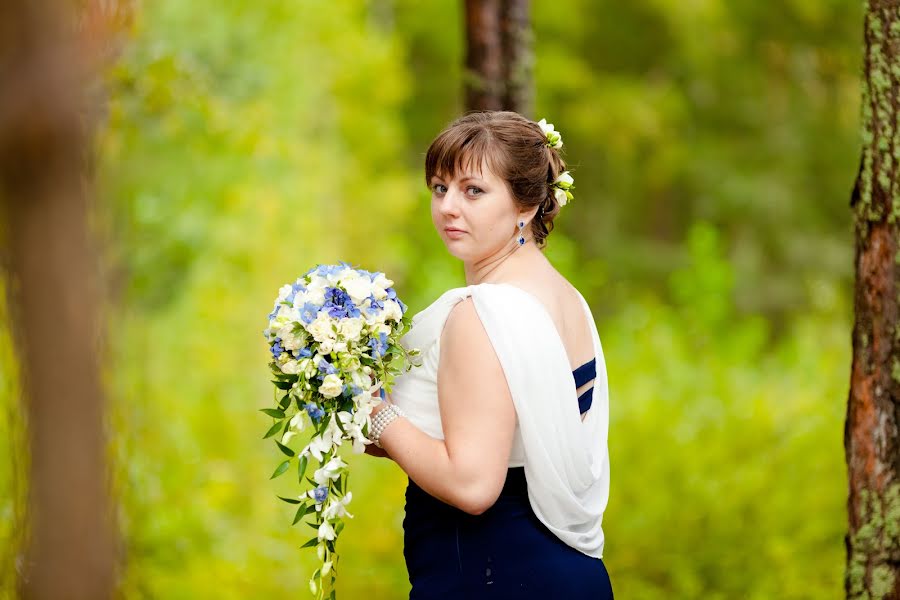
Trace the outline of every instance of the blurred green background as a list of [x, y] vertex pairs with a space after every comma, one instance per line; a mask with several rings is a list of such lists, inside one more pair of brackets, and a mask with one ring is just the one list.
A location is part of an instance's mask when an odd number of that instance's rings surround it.
[[[609, 368], [611, 495], [604, 521], [606, 563], [618, 598], [840, 598], [843, 591], [846, 480], [841, 433], [849, 380], [853, 241], [848, 201], [858, 162], [862, 4], [851, 0], [679, 0], [534, 0], [536, 115], [557, 125], [577, 184], [576, 200], [559, 216], [546, 253], [592, 304]], [[117, 497], [124, 541], [121, 592], [125, 598], [254, 598], [286, 593], [305, 598], [314, 557], [299, 548], [309, 531], [291, 526], [292, 508], [274, 497], [294, 491], [288, 478], [268, 481], [280, 455], [264, 434], [270, 420], [256, 410], [272, 402], [262, 330], [278, 287], [317, 263], [342, 260], [389, 275], [414, 314], [450, 286], [464, 285], [461, 265], [446, 253], [431, 225], [422, 163], [429, 141], [461, 111], [463, 40], [461, 3], [375, 0], [232, 2], [158, 0], [139, 7], [126, 51], [109, 74], [108, 120], [97, 140], [102, 203], [95, 220], [103, 239], [110, 293], [106, 368]], [[409, 590], [402, 555], [403, 473], [388, 461], [352, 456], [353, 519], [342, 536], [339, 593], [342, 598], [405, 598]], [[0, 303], [0, 456], [0, 517], [0, 597], [10, 597], [22, 505], [22, 425], [14, 356]]]

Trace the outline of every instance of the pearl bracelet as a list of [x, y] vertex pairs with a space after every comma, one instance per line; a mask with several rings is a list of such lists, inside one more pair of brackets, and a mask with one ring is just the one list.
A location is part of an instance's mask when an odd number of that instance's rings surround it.
[[397, 418], [405, 415], [401, 409], [396, 404], [388, 404], [385, 408], [381, 410], [372, 418], [369, 433], [369, 438], [378, 448], [382, 448], [380, 441], [381, 436], [389, 424]]

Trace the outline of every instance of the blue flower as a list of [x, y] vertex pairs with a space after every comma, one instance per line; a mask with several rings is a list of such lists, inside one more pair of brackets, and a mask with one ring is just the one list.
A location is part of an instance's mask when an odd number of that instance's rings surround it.
[[325, 411], [312, 402], [308, 402], [304, 407], [306, 410], [309, 416], [314, 422], [318, 422], [325, 414]]
[[308, 348], [304, 347], [304, 348], [299, 349], [298, 354], [297, 352], [298, 357], [303, 358], [307, 358], [311, 356], [312, 354], [311, 350]]
[[385, 290], [389, 299], [396, 300], [397, 298], [395, 290], [391, 287], [390, 287]]
[[293, 305], [296, 294], [302, 291], [305, 291], [305, 287], [303, 285], [296, 283], [292, 284], [292, 289], [288, 296], [285, 298], [285, 302], [289, 304], [289, 305]]
[[277, 315], [280, 305], [280, 303], [276, 302], [272, 311], [273, 312], [270, 312], [268, 316], [268, 320], [271, 321]]
[[358, 317], [361, 313], [347, 292], [337, 287], [327, 287], [325, 293], [325, 302], [323, 307], [331, 317], [339, 318], [350, 317]]
[[370, 339], [368, 344], [372, 349], [372, 354], [373, 358], [379, 358], [384, 355], [387, 349], [387, 335], [382, 331], [378, 336]]
[[325, 501], [328, 495], [328, 491], [327, 487], [323, 486], [318, 486], [313, 492], [313, 497], [316, 503], [320, 504]]
[[284, 352], [284, 348], [281, 344], [281, 338], [276, 336], [275, 342], [270, 349], [272, 354], [275, 359], [279, 358], [282, 353]]
[[333, 374], [337, 373], [337, 369], [329, 362], [325, 359], [322, 359], [319, 363], [318, 368], [320, 372], [326, 375]]
[[367, 312], [371, 314], [375, 313], [379, 310], [384, 309], [384, 302], [376, 299], [374, 295], [370, 295], [368, 298], [370, 305], [367, 309]]
[[315, 271], [317, 275], [322, 277], [326, 277], [330, 275], [335, 275], [339, 273], [344, 270], [344, 265], [318, 265], [318, 266], [309, 272]]
[[302, 321], [306, 324], [310, 324], [316, 317], [320, 308], [320, 307], [310, 302], [306, 302], [301, 309], [300, 313], [300, 317]]

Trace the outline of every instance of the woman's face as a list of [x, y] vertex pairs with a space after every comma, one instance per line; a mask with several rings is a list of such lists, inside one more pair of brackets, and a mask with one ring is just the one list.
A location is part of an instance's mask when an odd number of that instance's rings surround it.
[[[436, 229], [452, 255], [466, 262], [477, 262], [491, 256], [515, 243], [518, 232], [517, 223], [521, 216], [505, 183], [484, 164], [480, 171], [458, 171], [452, 179], [446, 176], [434, 175], [430, 183], [432, 219]], [[526, 240], [530, 238], [526, 227]]]

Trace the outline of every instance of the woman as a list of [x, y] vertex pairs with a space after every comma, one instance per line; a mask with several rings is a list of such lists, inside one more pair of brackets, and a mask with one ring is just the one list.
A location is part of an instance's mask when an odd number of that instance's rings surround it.
[[404, 550], [414, 599], [543, 598], [613, 598], [612, 590], [602, 557], [604, 539], [600, 521], [608, 499], [609, 467], [607, 448], [608, 407], [605, 363], [590, 309], [581, 294], [558, 273], [541, 252], [559, 209], [571, 198], [572, 180], [559, 153], [563, 141], [550, 124], [533, 122], [515, 112], [476, 112], [457, 119], [433, 141], [426, 156], [426, 181], [431, 189], [432, 221], [450, 253], [464, 263], [467, 286], [451, 289], [415, 317], [403, 345], [421, 350], [422, 364], [401, 376], [373, 416], [370, 453], [391, 458], [409, 475], [404, 524]]

